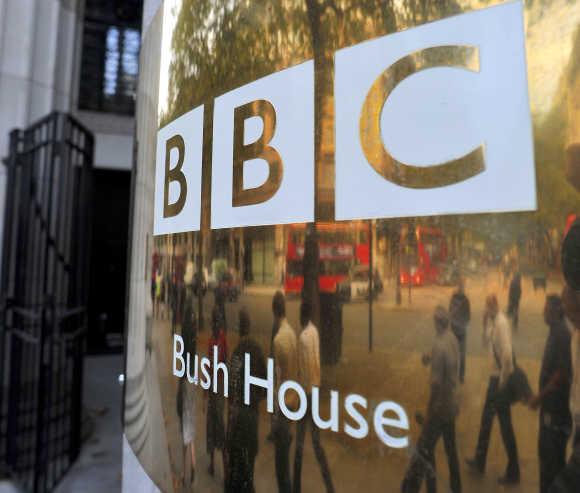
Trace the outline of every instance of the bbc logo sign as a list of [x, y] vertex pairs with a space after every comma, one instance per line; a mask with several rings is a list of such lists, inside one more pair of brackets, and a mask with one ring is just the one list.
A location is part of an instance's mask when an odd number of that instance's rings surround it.
[[[335, 53], [335, 220], [344, 220], [448, 214], [535, 210], [536, 206], [535, 177], [531, 120], [528, 100], [522, 2], [518, 1], [460, 15], [344, 48]], [[211, 200], [211, 228], [306, 222], [314, 220], [314, 63], [309, 61], [258, 80], [216, 98], [214, 107]], [[203, 107], [196, 108], [159, 130], [157, 144], [154, 233], [159, 234], [195, 231], [200, 229], [203, 125]]]

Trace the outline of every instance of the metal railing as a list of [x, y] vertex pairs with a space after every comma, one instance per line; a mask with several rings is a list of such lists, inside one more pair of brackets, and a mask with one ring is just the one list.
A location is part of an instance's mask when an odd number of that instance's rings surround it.
[[19, 481], [26, 490], [38, 493], [51, 490], [78, 455], [81, 442], [81, 409], [84, 347], [89, 264], [92, 165], [93, 161], [93, 135], [70, 115], [54, 112], [24, 130], [14, 130], [10, 135], [10, 155], [5, 161], [7, 169], [6, 203], [0, 282], [0, 467]]

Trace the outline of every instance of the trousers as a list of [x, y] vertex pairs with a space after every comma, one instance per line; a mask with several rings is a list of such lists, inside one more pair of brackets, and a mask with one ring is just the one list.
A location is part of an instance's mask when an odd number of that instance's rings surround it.
[[461, 493], [461, 485], [460, 471], [456, 444], [455, 419], [442, 419], [434, 416], [428, 419], [423, 429], [417, 444], [417, 449], [413, 457], [401, 486], [402, 493], [418, 493], [425, 478], [428, 493], [436, 493], [436, 467], [434, 451], [439, 438], [443, 436], [444, 447], [448, 462], [450, 483], [450, 492], [455, 493]]
[[290, 423], [286, 417], [278, 410], [273, 419], [272, 431], [275, 449], [275, 466], [278, 489], [279, 493], [291, 493], [290, 465], [289, 460], [291, 440], [290, 429]]
[[[327, 493], [333, 493], [334, 489], [330, 472], [324, 450], [320, 442], [320, 431], [313, 420], [310, 407], [304, 418], [297, 423], [297, 432], [293, 479], [293, 493], [301, 493], [301, 474], [303, 455], [304, 442], [307, 429], [310, 425], [311, 431], [312, 442], [316, 458], [319, 464]], [[311, 402], [309, 395], [307, 400]]]
[[540, 420], [538, 446], [538, 450], [540, 474], [540, 493], [548, 493], [550, 488], [558, 474], [563, 470], [566, 465], [566, 448], [569, 436], [569, 426], [565, 427], [547, 426], [545, 423], [545, 416], [541, 412]]
[[500, 398], [499, 387], [499, 377], [493, 375], [489, 380], [485, 403], [481, 419], [481, 422], [475, 458], [481, 470], [485, 469], [486, 462], [494, 416], [497, 415], [499, 421], [501, 434], [503, 442], [508, 458], [508, 463], [506, 471], [506, 476], [513, 478], [519, 478], [520, 474], [517, 446], [511, 418], [511, 408], [510, 403]]

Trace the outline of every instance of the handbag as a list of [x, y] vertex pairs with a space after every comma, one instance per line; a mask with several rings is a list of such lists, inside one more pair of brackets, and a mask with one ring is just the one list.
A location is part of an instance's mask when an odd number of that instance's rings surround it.
[[[498, 390], [498, 398], [510, 404], [511, 405], [520, 402], [524, 402], [528, 401], [532, 394], [532, 390], [527, 375], [523, 369], [517, 365], [515, 353], [512, 353], [513, 363], [513, 370], [506, 380], [505, 385]], [[492, 349], [497, 366], [501, 369], [501, 364], [495, 349], [492, 343]]]
[[529, 399], [532, 393], [528, 378], [524, 370], [515, 363], [515, 356], [514, 359], [514, 370], [509, 376], [504, 386], [500, 391], [504, 394], [504, 398], [511, 404], [514, 404], [518, 402], [527, 402]]

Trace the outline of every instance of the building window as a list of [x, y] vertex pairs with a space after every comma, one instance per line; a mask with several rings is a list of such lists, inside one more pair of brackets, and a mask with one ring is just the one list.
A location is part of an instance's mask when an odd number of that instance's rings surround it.
[[86, 0], [85, 10], [79, 93], [79, 109], [130, 115], [134, 114], [138, 74], [142, 4], [142, 0]]

